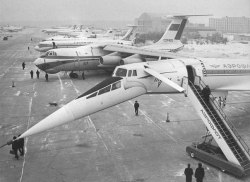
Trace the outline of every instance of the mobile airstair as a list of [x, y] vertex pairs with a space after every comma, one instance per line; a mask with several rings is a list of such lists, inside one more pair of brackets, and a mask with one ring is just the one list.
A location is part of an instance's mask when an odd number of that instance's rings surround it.
[[213, 145], [209, 142], [196, 143], [186, 148], [187, 153], [192, 157], [196, 158], [220, 169], [227, 172], [239, 177], [250, 174], [250, 149], [238, 133], [233, 125], [229, 120], [214, 97], [210, 94], [209, 103], [204, 102], [206, 100], [202, 92], [202, 90], [205, 86], [200, 77], [196, 76], [194, 80], [192, 81], [184, 77], [183, 86], [187, 88], [185, 93], [190, 99], [199, 115], [206, 126], [207, 130], [209, 131], [209, 135], [211, 135], [218, 146]]

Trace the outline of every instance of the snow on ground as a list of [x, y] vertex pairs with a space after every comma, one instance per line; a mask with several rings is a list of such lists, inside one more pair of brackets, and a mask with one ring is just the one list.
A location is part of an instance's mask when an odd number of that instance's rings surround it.
[[205, 57], [228, 58], [235, 58], [250, 59], [250, 43], [248, 44], [236, 43], [230, 42], [226, 44], [205, 44], [201, 45], [193, 44], [189, 44], [185, 45], [183, 50], [179, 52], [181, 53], [179, 54], [183, 54], [196, 57]]

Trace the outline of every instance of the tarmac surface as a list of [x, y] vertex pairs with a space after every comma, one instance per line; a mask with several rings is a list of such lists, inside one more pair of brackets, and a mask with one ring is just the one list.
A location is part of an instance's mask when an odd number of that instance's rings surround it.
[[[194, 110], [188, 98], [181, 94], [163, 95], [144, 95], [92, 115], [42, 133], [26, 138], [25, 143], [26, 154], [17, 161], [9, 152], [12, 146], [6, 146], [0, 149], [0, 182], [14, 182], [18, 181], [29, 182], [44, 182], [67, 181], [76, 182], [81, 181], [94, 182], [185, 182], [184, 170], [189, 162], [195, 171], [199, 161], [190, 158], [185, 151], [186, 147], [197, 141], [201, 141], [201, 136], [205, 134], [205, 126]], [[46, 35], [38, 29], [30, 28], [17, 33], [7, 41], [0, 40], [0, 145], [6, 143], [15, 135], [19, 134], [96, 84], [109, 76], [107, 73], [101, 71], [93, 72], [86, 72], [86, 80], [77, 79], [73, 80], [63, 73], [48, 76], [50, 81], [46, 82], [42, 71], [38, 80], [34, 73], [34, 79], [30, 78], [30, 70], [37, 71], [33, 62], [40, 54], [34, 51], [34, 47]], [[226, 112], [248, 145], [250, 145], [250, 92], [230, 92], [227, 101]], [[238, 179], [211, 166], [203, 163], [205, 170], [205, 182], [227, 182], [250, 181], [250, 177]], [[140, 104], [139, 116], [134, 115], [133, 103], [136, 99]], [[24, 60], [27, 65], [23, 71], [21, 65]], [[57, 102], [58, 106], [49, 105], [52, 102]], [[171, 122], [166, 122], [168, 114]]]

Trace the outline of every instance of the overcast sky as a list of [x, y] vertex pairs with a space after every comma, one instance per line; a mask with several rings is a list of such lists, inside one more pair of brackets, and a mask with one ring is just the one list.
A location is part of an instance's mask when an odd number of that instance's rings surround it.
[[[48, 20], [53, 21], [70, 20], [75, 23], [85, 20], [95, 21], [96, 20], [127, 20], [132, 21], [137, 17], [144, 12], [161, 13], [194, 14], [212, 14], [216, 17], [232, 16], [236, 17], [243, 16], [250, 17], [250, 0], [0, 0], [0, 22], [5, 21], [44, 21]], [[202, 19], [195, 21], [202, 21]]]

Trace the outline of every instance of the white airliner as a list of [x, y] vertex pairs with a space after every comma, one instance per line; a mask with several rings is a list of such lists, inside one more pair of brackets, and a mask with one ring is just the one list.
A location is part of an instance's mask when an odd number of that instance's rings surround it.
[[61, 28], [63, 27], [59, 28], [54, 28], [48, 29], [44, 29], [41, 31], [49, 34], [54, 34], [59, 32], [60, 31], [68, 31], [75, 30], [77, 27], [77, 25], [75, 25], [69, 28]]
[[74, 40], [76, 39], [90, 37], [88, 36], [92, 35], [92, 33], [90, 29], [88, 28], [83, 29], [82, 31], [79, 35], [75, 36], [74, 35], [72, 36], [68, 36], [58, 35], [44, 39], [42, 42], [45, 41], [61, 41], [70, 40]]
[[113, 34], [113, 32], [109, 30], [104, 34], [101, 36], [100, 34], [98, 39], [92, 34], [89, 33], [84, 35], [88, 37], [76, 38], [72, 39], [72, 38], [61, 40], [55, 41], [57, 40], [45, 41], [40, 42], [36, 47], [35, 45], [35, 50], [36, 50], [40, 52], [45, 52], [51, 49], [68, 48], [74, 48], [87, 45], [89, 44], [93, 44], [114, 43], [118, 43], [128, 45], [134, 44], [131, 42], [135, 37], [136, 32], [135, 31], [137, 26], [129, 26], [131, 27], [127, 32], [122, 38], [118, 40], [119, 39], [114, 40], [112, 36], [111, 38], [111, 34]]
[[229, 91], [250, 91], [250, 60], [241, 60], [209, 58], [202, 59], [188, 58], [181, 58], [180, 58], [131, 64], [118, 66], [115, 69], [112, 77], [105, 80], [92, 88], [64, 106], [47, 117], [29, 129], [20, 136], [20, 138], [25, 137], [45, 131], [52, 128], [78, 119], [90, 115], [94, 113], [116, 105], [144, 94], [160, 94], [183, 93], [187, 94], [187, 84], [186, 79], [193, 83], [197, 77], [205, 82], [216, 96], [221, 96], [225, 97]]
[[[37, 67], [42, 70], [48, 73], [53, 74], [62, 71], [81, 71], [88, 70], [105, 69], [112, 70], [118, 65], [123, 64], [127, 64], [139, 62], [145, 62], [147, 58], [158, 60], [159, 58], [159, 51], [170, 52], [175, 52], [183, 48], [183, 45], [180, 41], [181, 36], [187, 22], [188, 17], [197, 15], [183, 15], [179, 16], [172, 16], [172, 21], [167, 28], [165, 33], [159, 41], [152, 45], [142, 47], [138, 47], [122, 45], [112, 44], [107, 42], [100, 44], [91, 44], [87, 46], [69, 49], [54, 49], [47, 52], [46, 55], [39, 58], [34, 62]], [[75, 73], [71, 73], [70, 76], [72, 77], [76, 77]], [[164, 58], [169, 56], [168, 53]]]
[[82, 33], [83, 27], [83, 25], [80, 25], [74, 29], [69, 29], [61, 30], [57, 31], [57, 34], [60, 35], [67, 35], [65, 36], [69, 35], [73, 33], [77, 33], [78, 34]]

